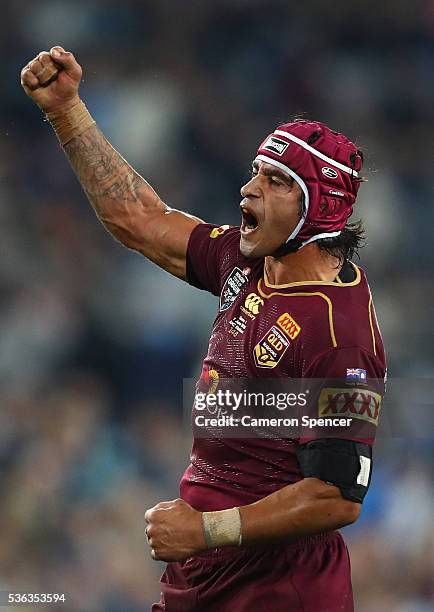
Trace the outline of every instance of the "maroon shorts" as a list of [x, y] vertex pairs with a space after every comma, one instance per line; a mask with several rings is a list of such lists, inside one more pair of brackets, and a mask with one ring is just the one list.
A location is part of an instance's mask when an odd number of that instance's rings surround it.
[[152, 612], [349, 612], [354, 612], [351, 582], [349, 555], [345, 544], [338, 531], [304, 539], [293, 544], [250, 548], [225, 548], [212, 550], [182, 562], [169, 563], [161, 579], [161, 601], [152, 606]]

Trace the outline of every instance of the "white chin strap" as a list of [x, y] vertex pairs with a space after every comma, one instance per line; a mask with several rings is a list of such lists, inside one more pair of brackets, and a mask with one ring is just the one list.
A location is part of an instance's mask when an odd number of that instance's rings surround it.
[[[295, 239], [303, 226], [307, 217], [309, 208], [309, 193], [306, 185], [302, 178], [292, 170], [285, 165], [277, 161], [272, 158], [262, 154], [256, 156], [256, 160], [261, 160], [278, 168], [294, 179], [301, 188], [304, 195], [304, 209], [300, 220], [286, 241], [285, 244], [294, 239]], [[299, 249], [319, 239], [330, 237], [335, 237], [341, 234], [341, 230], [331, 232], [323, 232], [312, 237], [301, 243]]]
[[310, 238], [302, 243], [299, 248], [301, 248], [313, 242], [323, 238], [334, 237], [338, 236], [341, 234], [341, 230], [337, 230], [339, 231], [330, 232], [326, 232], [315, 235]]

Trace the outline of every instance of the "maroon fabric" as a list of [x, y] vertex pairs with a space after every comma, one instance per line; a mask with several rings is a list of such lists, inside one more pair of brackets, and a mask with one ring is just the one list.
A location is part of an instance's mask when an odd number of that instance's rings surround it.
[[[355, 267], [356, 280], [347, 284], [297, 283], [277, 288], [266, 285], [262, 260], [252, 261], [243, 257], [239, 249], [239, 228], [221, 228], [202, 223], [192, 231], [187, 252], [188, 276], [191, 283], [221, 297], [198, 387], [207, 389], [227, 378], [270, 379], [282, 378], [345, 377], [347, 368], [364, 368], [370, 378], [384, 378], [385, 358], [381, 337], [373, 310], [369, 311], [370, 294], [364, 273]], [[336, 532], [309, 538], [287, 545], [216, 549], [179, 563], [169, 563], [161, 581], [161, 601], [151, 609], [156, 612], [354, 612], [348, 552], [340, 535]], [[218, 510], [250, 503], [302, 478], [296, 452], [300, 443], [308, 440], [305, 435], [303, 439], [279, 439], [195, 438], [189, 466], [181, 481], [181, 497], [199, 511]], [[298, 333], [288, 337], [285, 350], [278, 354], [272, 367], [259, 367], [255, 349], [286, 312], [299, 327]], [[256, 296], [257, 309], [249, 310], [246, 306], [249, 297]], [[372, 440], [376, 428], [372, 425]]]
[[[351, 214], [360, 183], [354, 176], [330, 164], [281, 134], [272, 133], [262, 142], [258, 150], [258, 155], [265, 155], [293, 170], [306, 184], [309, 194], [309, 208], [307, 218], [297, 235], [297, 239], [306, 240], [320, 233], [342, 230]], [[322, 123], [313, 121], [299, 121], [280, 125], [277, 130], [288, 133], [307, 143], [311, 134], [318, 133], [319, 137], [310, 146], [330, 158], [358, 172], [361, 168], [362, 160], [355, 145], [343, 135], [335, 133]], [[274, 146], [270, 140], [272, 136], [286, 144]]]
[[[215, 294], [222, 294], [219, 311], [215, 320], [199, 384], [200, 388], [208, 389], [213, 379], [212, 374], [217, 372], [220, 380], [227, 378], [345, 378], [347, 368], [363, 368], [369, 378], [382, 380], [385, 373], [385, 357], [381, 336], [372, 310], [372, 330], [370, 325], [369, 310], [370, 293], [364, 273], [359, 270], [359, 282], [348, 285], [342, 284], [298, 283], [276, 289], [266, 286], [263, 277], [263, 262], [245, 259], [239, 251], [240, 228], [229, 228], [213, 237], [215, 226], [202, 224], [193, 229], [188, 248], [190, 277], [195, 284]], [[300, 467], [295, 453], [300, 442], [307, 442], [311, 432], [305, 432], [302, 439], [243, 439], [218, 437], [194, 439], [190, 464], [181, 481], [180, 496], [200, 511], [218, 510], [251, 503], [285, 486], [301, 479]], [[254, 354], [255, 348], [283, 313], [288, 313], [300, 327], [300, 333], [289, 344], [274, 368], [257, 367]], [[261, 297], [258, 314], [246, 315], [245, 301], [251, 293]], [[239, 272], [236, 277], [239, 284], [239, 294], [230, 293], [228, 279], [236, 268]], [[245, 320], [245, 331], [237, 331], [233, 326], [240, 316]], [[330, 316], [332, 320], [337, 346], [333, 346], [330, 328]], [[377, 426], [367, 423], [371, 443]], [[318, 417], [318, 404], [311, 405]], [[374, 352], [372, 331], [375, 338], [376, 356]], [[243, 273], [246, 281], [242, 285]]]
[[334, 532], [329, 534], [310, 538], [291, 545], [278, 545], [274, 547], [235, 549], [220, 549], [189, 559], [182, 563], [169, 563], [161, 581], [161, 601], [152, 606], [152, 612], [335, 612], [354, 612], [348, 551], [339, 533]]

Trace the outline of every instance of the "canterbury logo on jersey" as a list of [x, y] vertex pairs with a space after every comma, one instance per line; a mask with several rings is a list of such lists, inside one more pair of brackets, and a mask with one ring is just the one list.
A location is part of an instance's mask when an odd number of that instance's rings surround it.
[[284, 313], [278, 318], [277, 323], [282, 330], [288, 335], [291, 340], [293, 340], [297, 337], [301, 330], [301, 328], [289, 314], [290, 313]]
[[354, 389], [344, 389], [324, 388], [321, 392], [319, 399], [319, 417], [334, 415], [339, 415], [352, 417], [366, 421], [375, 425], [378, 425], [382, 396], [370, 390]]
[[260, 307], [263, 306], [264, 302], [262, 298], [256, 294], [254, 293], [250, 293], [247, 297], [244, 304], [245, 308], [253, 314], [256, 315], [260, 312], [259, 311]]

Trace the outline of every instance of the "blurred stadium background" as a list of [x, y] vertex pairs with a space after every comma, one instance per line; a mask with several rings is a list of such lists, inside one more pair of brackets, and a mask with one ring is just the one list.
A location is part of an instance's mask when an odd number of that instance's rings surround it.
[[[364, 218], [369, 240], [360, 260], [370, 276], [388, 355], [390, 377], [433, 376], [433, 249], [434, 1], [426, 0], [383, 2], [235, 0], [175, 2], [171, 0], [41, 0], [37, 2], [20, 0], [2, 5], [2, 58], [0, 204], [2, 235], [0, 266], [1, 307], [0, 380], [0, 587], [39, 592], [66, 592], [69, 602], [61, 609], [114, 612], [137, 612], [159, 597], [158, 578], [163, 566], [151, 561], [143, 545], [142, 511], [159, 501], [178, 497], [178, 480], [188, 460], [190, 441], [181, 424], [182, 378], [198, 375], [216, 305], [214, 299], [169, 277], [113, 241], [96, 220], [50, 130], [18, 84], [20, 68], [39, 51], [58, 43], [73, 51], [85, 70], [81, 94], [110, 141], [153, 184], [165, 201], [215, 223], [238, 223], [239, 189], [247, 177], [258, 142], [279, 121], [303, 111], [350, 135], [365, 150], [367, 183], [362, 188], [355, 216]], [[432, 439], [402, 436], [378, 442], [373, 483], [359, 523], [344, 531], [350, 547], [358, 612], [427, 612], [433, 609]]]

